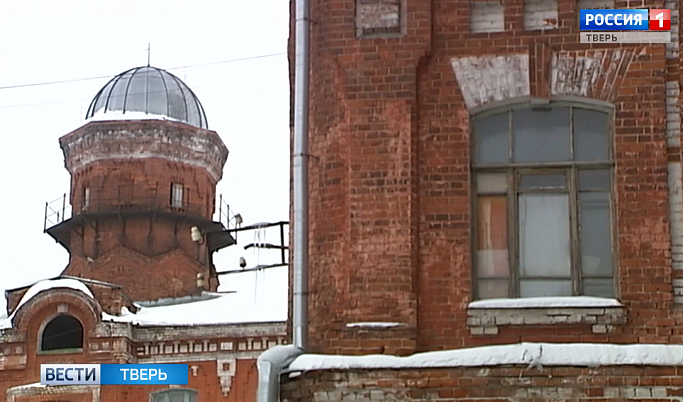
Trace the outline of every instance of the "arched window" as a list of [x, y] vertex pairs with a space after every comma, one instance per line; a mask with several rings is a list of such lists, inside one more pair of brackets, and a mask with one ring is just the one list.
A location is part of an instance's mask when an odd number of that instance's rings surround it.
[[70, 349], [81, 349], [83, 346], [83, 327], [78, 319], [68, 315], [59, 315], [51, 320], [44, 328], [41, 339], [41, 351], [48, 351]]
[[197, 391], [190, 389], [168, 389], [151, 394], [150, 402], [197, 402]]
[[614, 297], [614, 265], [612, 233], [612, 179], [613, 159], [610, 109], [571, 104], [552, 103], [543, 107], [515, 107], [473, 116], [473, 176], [475, 193], [474, 216], [474, 253], [475, 294], [478, 299], [516, 297], [585, 295], [607, 297]]

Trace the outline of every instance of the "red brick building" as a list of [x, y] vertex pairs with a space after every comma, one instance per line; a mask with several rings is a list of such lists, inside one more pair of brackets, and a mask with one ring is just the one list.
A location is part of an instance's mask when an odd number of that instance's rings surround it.
[[[254, 399], [257, 376], [255, 361], [261, 351], [285, 341], [286, 301], [278, 306], [257, 306], [251, 293], [218, 291], [219, 279], [211, 257], [217, 250], [235, 244], [234, 238], [224, 230], [231, 224], [229, 211], [221, 208], [218, 221], [214, 221], [216, 184], [220, 179], [229, 152], [216, 132], [209, 130], [201, 103], [183, 82], [166, 71], [150, 67], [133, 68], [113, 78], [93, 99], [84, 125], [59, 139], [72, 180], [69, 200], [46, 206], [46, 232], [70, 252], [70, 260], [60, 277], [7, 291], [8, 309], [6, 318], [0, 318], [0, 398], [4, 401], [245, 401]], [[188, 386], [40, 386], [40, 363], [181, 363], [189, 365]], [[194, 240], [190, 234], [195, 226], [202, 236]]]
[[[681, 168], [681, 98], [679, 0], [589, 0], [311, 0], [309, 143], [310, 163], [309, 352], [336, 355], [390, 354], [402, 356], [453, 349], [450, 362], [429, 357], [386, 360], [299, 357], [289, 369], [306, 373], [295, 378], [283, 377], [285, 400], [510, 400], [665, 399], [682, 396], [680, 347], [660, 345], [683, 344], [683, 200]], [[580, 44], [579, 10], [586, 8], [664, 8], [672, 10], [670, 44]], [[468, 347], [487, 346], [476, 353], [489, 357], [496, 345], [512, 345], [535, 341], [512, 358], [464, 359]], [[578, 359], [590, 343], [602, 344], [610, 356], [589, 361]], [[639, 347], [609, 349], [614, 345], [653, 345], [663, 359], [643, 359]], [[569, 344], [577, 355], [559, 359], [555, 343]]]

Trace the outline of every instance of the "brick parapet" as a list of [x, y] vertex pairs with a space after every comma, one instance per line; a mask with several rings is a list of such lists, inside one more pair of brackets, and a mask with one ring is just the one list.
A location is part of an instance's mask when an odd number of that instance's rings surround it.
[[170, 161], [181, 162], [207, 170], [216, 183], [221, 179], [223, 166], [227, 160], [228, 150], [217, 133], [178, 122], [147, 120], [138, 121], [132, 120], [123, 121], [93, 121], [60, 138], [60, 144], [64, 152], [66, 169], [72, 174], [96, 161], [118, 159], [158, 158]]

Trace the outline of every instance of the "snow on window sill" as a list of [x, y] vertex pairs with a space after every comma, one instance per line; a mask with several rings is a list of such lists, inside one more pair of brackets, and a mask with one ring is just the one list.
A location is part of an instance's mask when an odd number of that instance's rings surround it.
[[624, 324], [626, 320], [625, 308], [615, 299], [580, 296], [582, 297], [548, 297], [509, 299], [492, 299], [473, 302], [469, 304], [467, 324], [472, 335], [497, 335], [500, 325], [512, 325], [519, 326], [528, 325], [591, 324], [593, 333], [604, 333], [611, 332], [616, 325]]
[[357, 322], [353, 323], [347, 323], [346, 326], [347, 328], [364, 329], [390, 329], [406, 327], [404, 326], [406, 325], [398, 322]]

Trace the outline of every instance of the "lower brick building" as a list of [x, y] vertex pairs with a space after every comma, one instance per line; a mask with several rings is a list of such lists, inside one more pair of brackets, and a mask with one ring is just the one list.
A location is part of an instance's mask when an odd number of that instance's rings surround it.
[[[683, 197], [681, 167], [681, 62], [680, 1], [660, 0], [310, 0], [309, 207], [309, 349], [283, 369], [281, 396], [287, 401], [370, 400], [513, 401], [578, 400], [680, 400], [683, 333]], [[581, 43], [580, 9], [647, 9], [671, 16], [667, 43]]]
[[[250, 401], [255, 397], [257, 375], [255, 360], [262, 351], [272, 346], [284, 343], [285, 323], [278, 320], [284, 313], [282, 308], [263, 309], [260, 313], [248, 309], [253, 303], [253, 294], [203, 292], [182, 297], [161, 299], [145, 303], [133, 303], [118, 285], [74, 277], [58, 277], [7, 292], [19, 302], [9, 306], [10, 317], [0, 320], [0, 395], [11, 402], [56, 400], [83, 401]], [[40, 366], [44, 363], [112, 363], [119, 364], [168, 363], [189, 364], [188, 382], [187, 386], [121, 386], [117, 385], [47, 386], [40, 385]]]
[[[230, 231], [242, 222], [221, 204], [216, 208], [216, 183], [220, 180], [229, 151], [216, 132], [209, 130], [201, 103], [180, 79], [161, 69], [147, 66], [131, 69], [111, 79], [92, 100], [84, 125], [59, 139], [71, 177], [70, 199], [59, 200], [59, 207], [46, 203], [45, 232], [69, 252], [69, 263], [60, 276], [6, 291], [8, 314], [0, 314], [0, 400], [9, 402], [50, 401], [148, 401], [152, 402], [249, 401], [255, 398], [257, 376], [256, 358], [265, 349], [285, 342], [287, 305], [285, 288], [264, 302], [256, 299], [253, 290], [218, 291], [219, 276], [211, 256], [219, 250], [237, 243]], [[188, 365], [188, 384], [183, 386], [155, 385], [142, 386], [94, 385], [46, 386], [40, 385], [40, 365], [44, 363], [176, 363]]]

